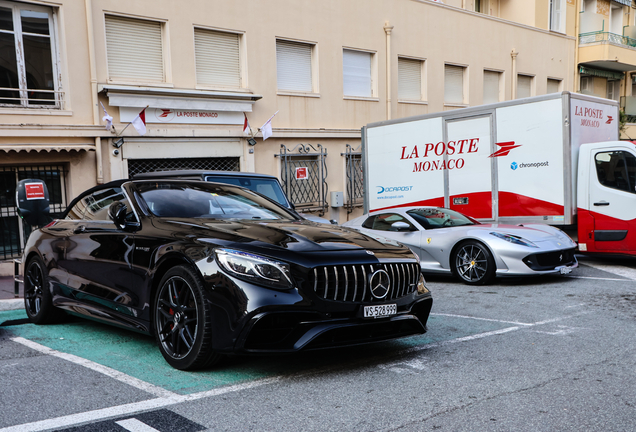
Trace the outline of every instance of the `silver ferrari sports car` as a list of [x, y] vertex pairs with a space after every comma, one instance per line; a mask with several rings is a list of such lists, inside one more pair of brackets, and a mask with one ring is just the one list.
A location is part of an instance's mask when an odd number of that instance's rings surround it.
[[556, 273], [566, 274], [579, 265], [574, 254], [577, 245], [566, 233], [552, 226], [540, 224], [508, 225], [492, 223], [483, 223], [453, 210], [435, 207], [406, 207], [386, 210], [367, 214], [342, 224], [371, 236], [393, 240], [408, 246], [420, 257], [421, 266], [423, 273], [451, 273], [467, 284], [487, 284], [497, 276], [520, 276]]

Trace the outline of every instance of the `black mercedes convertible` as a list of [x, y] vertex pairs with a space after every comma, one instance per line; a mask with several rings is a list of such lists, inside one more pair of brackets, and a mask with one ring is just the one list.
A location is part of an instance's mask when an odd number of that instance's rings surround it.
[[[391, 241], [384, 243], [347, 228], [308, 221], [259, 194], [240, 187], [216, 183], [159, 179], [135, 181], [122, 180], [95, 187], [78, 196], [61, 216], [30, 234], [22, 259], [26, 313], [32, 322], [41, 324], [59, 321], [68, 313], [154, 335], [164, 359], [176, 369], [190, 370], [214, 365], [224, 354], [279, 353], [359, 344], [424, 333], [433, 300], [421, 274], [418, 259], [408, 248]], [[29, 205], [46, 195], [27, 181], [27, 190], [17, 193], [25, 215]]]

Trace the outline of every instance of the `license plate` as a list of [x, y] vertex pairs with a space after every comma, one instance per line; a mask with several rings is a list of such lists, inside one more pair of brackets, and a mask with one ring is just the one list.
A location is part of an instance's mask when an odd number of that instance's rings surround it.
[[385, 304], [387, 305], [367, 306], [364, 307], [364, 318], [376, 318], [390, 316], [397, 314], [397, 304]]
[[564, 275], [572, 272], [572, 269], [568, 267], [562, 267], [558, 270], [560, 270], [560, 274]]

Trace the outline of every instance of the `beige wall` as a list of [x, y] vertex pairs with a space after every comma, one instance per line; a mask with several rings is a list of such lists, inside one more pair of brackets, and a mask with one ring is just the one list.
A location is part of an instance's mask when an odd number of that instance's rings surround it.
[[[510, 100], [514, 83], [512, 52], [516, 52], [516, 72], [534, 76], [536, 95], [545, 94], [548, 77], [563, 79], [562, 90], [573, 91], [575, 42], [574, 31], [575, 7], [566, 1], [567, 35], [548, 31], [549, 0], [489, 0], [493, 16], [474, 12], [473, 0], [445, 0], [443, 4], [426, 0], [271, 0], [260, 2], [245, 0], [222, 1], [214, 0], [123, 2], [117, 0], [59, 1], [57, 5], [61, 76], [66, 102], [64, 110], [29, 110], [0, 108], [0, 145], [19, 145], [31, 142], [62, 143], [68, 140], [89, 145], [101, 137], [103, 142], [93, 151], [78, 153], [0, 153], [0, 164], [21, 164], [51, 161], [67, 163], [69, 173], [68, 193], [71, 197], [96, 183], [102, 168], [104, 181], [127, 175], [126, 143], [119, 155], [112, 155], [111, 139], [114, 135], [101, 126], [101, 108], [94, 116], [95, 101], [100, 100], [114, 118], [117, 132], [123, 130], [117, 107], [109, 106], [107, 96], [93, 92], [98, 85], [121, 84], [197, 92], [193, 32], [194, 26], [242, 32], [243, 38], [246, 89], [239, 90], [263, 96], [247, 115], [254, 130], [275, 112], [273, 137], [263, 143], [259, 134], [252, 154], [239, 125], [149, 124], [146, 138], [177, 140], [173, 151], [154, 152], [151, 144], [146, 144], [147, 157], [178, 157], [188, 144], [186, 138], [209, 139], [216, 142], [240, 142], [241, 169], [280, 175], [277, 155], [282, 143], [291, 149], [299, 143], [321, 144], [327, 151], [329, 191], [345, 191], [344, 158], [340, 155], [348, 144], [355, 148], [360, 145], [360, 128], [367, 123], [393, 118], [444, 111], [444, 66], [446, 62], [467, 67], [467, 105], [474, 106], [483, 103], [483, 69], [500, 71], [503, 75], [503, 100]], [[164, 22], [164, 43], [167, 82], [159, 87], [151, 83], [109, 82], [104, 17], [107, 12]], [[318, 91], [313, 97], [281, 95], [277, 93], [276, 38], [286, 38], [316, 44], [317, 79]], [[342, 59], [344, 47], [374, 52], [376, 97], [366, 100], [343, 97]], [[425, 60], [425, 100], [415, 103], [398, 102], [398, 55]], [[384, 26], [393, 26], [390, 37], [389, 80], [387, 76], [387, 37]], [[212, 157], [219, 152], [212, 147], [201, 150], [201, 157]], [[95, 81], [91, 82], [90, 54], [92, 49], [95, 61]], [[131, 126], [123, 135], [132, 139], [138, 136]], [[90, 22], [86, 18], [86, 5], [90, 5]], [[340, 210], [340, 220], [346, 220], [346, 211]], [[94, 37], [94, 47], [89, 44], [89, 32]], [[390, 113], [386, 108], [390, 92]]]

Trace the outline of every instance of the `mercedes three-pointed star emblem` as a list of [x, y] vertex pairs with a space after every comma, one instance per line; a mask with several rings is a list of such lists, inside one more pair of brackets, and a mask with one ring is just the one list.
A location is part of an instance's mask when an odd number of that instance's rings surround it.
[[389, 291], [390, 287], [390, 279], [388, 273], [384, 270], [377, 270], [370, 276], [369, 281], [371, 293], [375, 298], [382, 299], [386, 297]]

